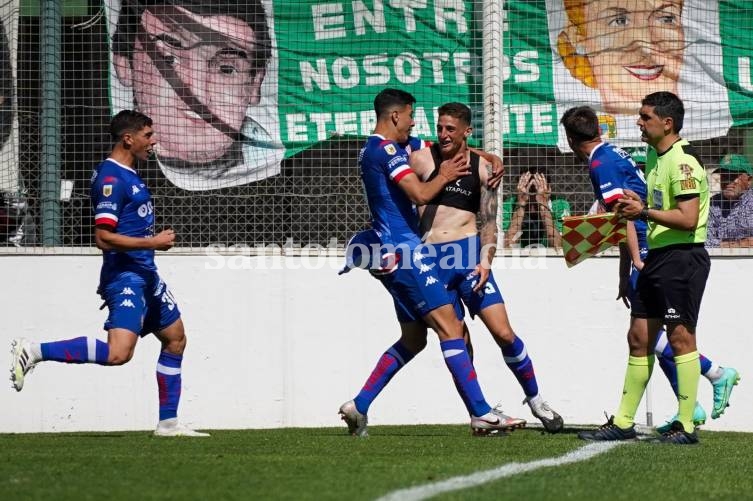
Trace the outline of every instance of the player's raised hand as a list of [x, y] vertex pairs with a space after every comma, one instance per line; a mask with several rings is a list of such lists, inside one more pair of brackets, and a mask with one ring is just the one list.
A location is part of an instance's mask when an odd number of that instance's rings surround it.
[[154, 245], [154, 250], [168, 250], [174, 246], [175, 242], [176, 235], [174, 229], [165, 229], [152, 237]]
[[445, 178], [449, 183], [470, 174], [470, 167], [467, 159], [466, 152], [456, 154], [453, 158], [443, 161], [440, 165], [440, 170], [439, 174]]

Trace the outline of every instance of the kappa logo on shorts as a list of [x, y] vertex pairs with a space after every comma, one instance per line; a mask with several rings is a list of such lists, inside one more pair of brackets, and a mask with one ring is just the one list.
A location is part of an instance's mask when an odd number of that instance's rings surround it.
[[432, 263], [431, 265], [428, 265], [421, 263], [419, 265], [419, 274], [422, 274], [431, 271], [434, 267], [436, 263]]
[[428, 276], [426, 280], [425, 286], [433, 285], [439, 282], [440, 281], [436, 278], [432, 276]]
[[131, 308], [135, 308], [135, 306], [133, 302], [129, 299], [124, 299], [120, 304], [119, 306], [123, 306]]

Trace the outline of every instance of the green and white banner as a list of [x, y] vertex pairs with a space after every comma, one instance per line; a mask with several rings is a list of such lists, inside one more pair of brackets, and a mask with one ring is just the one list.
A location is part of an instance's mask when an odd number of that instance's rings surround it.
[[279, 57], [279, 103], [282, 138], [291, 154], [334, 135], [369, 135], [374, 126], [373, 98], [384, 87], [398, 87], [410, 92], [417, 98], [415, 134], [431, 137], [434, 130], [433, 108], [449, 101], [471, 102], [473, 95], [480, 96], [480, 88], [473, 85], [481, 81], [478, 60], [472, 58], [473, 40], [479, 40], [481, 23], [473, 2], [451, 1], [437, 2], [415, 1], [375, 1], [359, 2], [275, 2], [275, 28]]
[[[641, 146], [635, 120], [642, 96], [660, 89], [677, 93], [686, 104], [686, 121], [682, 135], [692, 140], [723, 136], [731, 126], [753, 122], [753, 89], [750, 62], [753, 52], [753, 1], [667, 0], [529, 0], [504, 2], [503, 45], [504, 111], [503, 132], [506, 145], [556, 145], [567, 148], [558, 130], [558, 116], [572, 105], [591, 104], [602, 116], [605, 137], [624, 146]], [[416, 133], [433, 135], [432, 109], [445, 101], [460, 100], [478, 107], [482, 81], [480, 69], [481, 2], [372, 2], [295, 2], [275, 2], [275, 27], [280, 57], [279, 85], [281, 134], [290, 154], [334, 134], [367, 134], [372, 127], [371, 100], [382, 87], [397, 86], [413, 92], [418, 100]]]
[[[164, 174], [176, 185], [192, 191], [247, 184], [280, 173], [280, 161], [333, 136], [365, 136], [374, 129], [373, 98], [384, 87], [399, 87], [417, 97], [415, 134], [426, 137], [434, 135], [436, 107], [448, 101], [464, 101], [474, 109], [477, 130], [483, 122], [482, 30], [484, 23], [481, 1], [433, 0], [284, 1], [278, 0], [251, 0], [204, 2], [197, 0], [106, 0], [112, 45], [111, 88], [113, 111], [135, 106], [153, 117], [160, 140], [157, 151]], [[565, 108], [586, 104], [594, 107], [601, 116], [605, 138], [625, 147], [642, 146], [635, 122], [643, 95], [662, 90], [676, 92], [686, 104], [686, 120], [682, 133], [690, 141], [724, 136], [731, 126], [753, 124], [753, 85], [750, 62], [753, 55], [753, 0], [509, 0], [503, 2], [502, 42], [503, 118], [501, 129], [505, 146], [544, 145], [567, 149], [557, 122]]]

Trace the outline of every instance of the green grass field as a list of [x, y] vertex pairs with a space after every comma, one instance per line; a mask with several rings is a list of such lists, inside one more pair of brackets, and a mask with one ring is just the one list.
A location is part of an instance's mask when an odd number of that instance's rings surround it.
[[[426, 425], [422, 426], [377, 426], [370, 428], [371, 438], [357, 439], [346, 435], [343, 428], [214, 431], [209, 439], [157, 438], [146, 432], [0, 435], [0, 500], [125, 499], [338, 499], [376, 499], [399, 490], [507, 465], [557, 457], [585, 446], [571, 429], [557, 435], [544, 435], [537, 429], [518, 430], [506, 437], [471, 437], [466, 425]], [[482, 485], [441, 494], [431, 499], [599, 499], [640, 501], [648, 497], [664, 500], [753, 499], [753, 434], [700, 431], [699, 446], [674, 446], [643, 442], [624, 444], [586, 461], [546, 467], [496, 480]], [[416, 495], [404, 495], [398, 499], [416, 499]]]

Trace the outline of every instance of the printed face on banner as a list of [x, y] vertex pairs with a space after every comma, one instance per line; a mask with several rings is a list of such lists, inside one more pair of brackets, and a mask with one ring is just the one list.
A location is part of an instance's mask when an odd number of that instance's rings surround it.
[[665, 91], [676, 93], [685, 46], [685, 41], [682, 23], [683, 0], [595, 0], [565, 1], [569, 24], [559, 37], [558, 50], [571, 74], [587, 85], [598, 89], [604, 110], [609, 113], [636, 113], [640, 105], [641, 99], [652, 92]]
[[[727, 91], [722, 78], [723, 73], [718, 2], [703, 0], [547, 0], [550, 41], [560, 60], [555, 60], [554, 87], [559, 116], [571, 105], [587, 104], [595, 108], [604, 127], [604, 138], [624, 147], [642, 147], [639, 129], [635, 126], [642, 99], [650, 93], [665, 91], [678, 95], [685, 103], [686, 112], [683, 136], [690, 141], [725, 135], [731, 123]], [[565, 151], [566, 145], [561, 136], [557, 143]]]
[[155, 149], [163, 172], [177, 186], [190, 190], [205, 190], [243, 184], [277, 174], [284, 151], [279, 140], [279, 126], [272, 120], [262, 119], [276, 116], [275, 99], [265, 99], [263, 83], [268, 76], [271, 53], [270, 32], [261, 4], [253, 2], [247, 7], [214, 4], [206, 8], [196, 7], [196, 3], [178, 0], [145, 8], [126, 0], [119, 13], [113, 48], [113, 63], [118, 82], [132, 92], [131, 105], [152, 118], [160, 140]]

